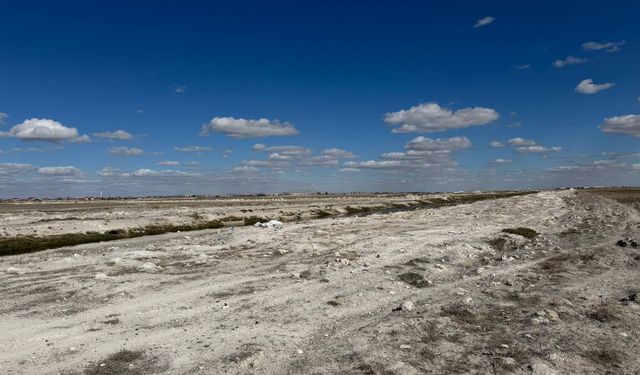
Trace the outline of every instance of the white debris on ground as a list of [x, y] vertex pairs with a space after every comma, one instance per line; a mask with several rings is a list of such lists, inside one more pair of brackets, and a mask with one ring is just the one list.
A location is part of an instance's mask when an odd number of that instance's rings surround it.
[[255, 227], [267, 228], [276, 227], [282, 227], [283, 225], [284, 224], [280, 221], [276, 220], [271, 220], [267, 222], [259, 222], [254, 224]]

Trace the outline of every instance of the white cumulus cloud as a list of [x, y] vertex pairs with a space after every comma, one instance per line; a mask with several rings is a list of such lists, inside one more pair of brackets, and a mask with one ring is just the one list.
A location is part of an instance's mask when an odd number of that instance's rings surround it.
[[400, 126], [393, 129], [393, 133], [428, 132], [437, 132], [474, 126], [485, 125], [498, 119], [499, 115], [495, 110], [481, 107], [467, 108], [461, 109], [454, 112], [446, 108], [440, 107], [437, 103], [429, 102], [412, 107], [407, 110], [401, 110], [397, 112], [386, 113], [384, 122], [392, 126]]
[[252, 148], [253, 151], [268, 152], [273, 152], [294, 157], [295, 156], [300, 157], [311, 154], [311, 149], [301, 146], [292, 145], [278, 146], [267, 146], [263, 144], [255, 144]]
[[241, 139], [274, 136], [289, 136], [299, 134], [294, 125], [286, 122], [282, 123], [277, 120], [259, 119], [258, 120], [228, 117], [215, 117], [207, 124], [203, 125], [200, 134], [207, 135], [213, 132], [223, 133], [233, 138], [237, 138]]
[[526, 139], [519, 137], [514, 137], [516, 138], [509, 139], [507, 143], [510, 145], [515, 146], [531, 146], [536, 145], [536, 142], [532, 140]]
[[33, 169], [33, 167], [31, 164], [21, 163], [0, 163], [0, 175], [4, 175], [12, 173], [16, 173]]
[[604, 119], [604, 123], [599, 126], [603, 132], [610, 133], [614, 133], [630, 135], [637, 137], [640, 137], [640, 115], [628, 114], [630, 115], [616, 116]]
[[476, 28], [477, 28], [488, 25], [495, 21], [495, 18], [490, 16], [487, 16], [477, 20], [473, 27]]
[[71, 166], [57, 166], [53, 167], [42, 167], [38, 168], [36, 172], [43, 175], [61, 175], [65, 176], [72, 175], [77, 175], [81, 172], [78, 168]]
[[115, 131], [109, 131], [94, 133], [93, 134], [94, 137], [107, 139], [114, 140], [130, 140], [134, 138], [132, 134], [123, 130], [117, 130]]
[[138, 148], [118, 147], [112, 147], [109, 152], [111, 155], [124, 156], [139, 156], [143, 154], [144, 152], [143, 150]]
[[579, 93], [588, 95], [597, 93], [603, 90], [609, 89], [615, 85], [615, 83], [611, 83], [595, 84], [592, 79], [585, 79], [576, 86], [575, 91]]
[[75, 128], [65, 126], [58, 122], [50, 119], [44, 119], [32, 118], [22, 122], [22, 123], [14, 126], [7, 132], [3, 132], [2, 136], [14, 137], [26, 141], [41, 141], [58, 142], [66, 140], [71, 141], [81, 137], [77, 129]]
[[174, 147], [173, 149], [177, 151], [184, 152], [190, 152], [197, 153], [210, 152], [214, 149], [208, 146], [185, 146], [183, 147]]
[[554, 61], [553, 65], [557, 68], [562, 68], [568, 66], [584, 63], [588, 61], [586, 58], [581, 58], [572, 56], [568, 56], [568, 57], [562, 60], [558, 59], [559, 60]]
[[356, 157], [352, 152], [345, 150], [337, 148], [329, 148], [331, 149], [326, 149], [321, 152], [321, 156], [328, 156], [338, 158], [354, 158]]
[[582, 44], [582, 48], [587, 51], [595, 51], [604, 50], [607, 52], [615, 52], [619, 51], [619, 47], [625, 44], [627, 42], [623, 40], [619, 42], [596, 42], [590, 41]]
[[530, 146], [524, 146], [518, 147], [516, 148], [516, 152], [520, 154], [546, 154], [552, 152], [558, 152], [562, 151], [562, 147], [553, 147], [549, 148], [539, 145], [534, 145]]
[[421, 151], [429, 151], [450, 150], [450, 151], [467, 148], [471, 147], [471, 141], [465, 137], [457, 137], [442, 139], [433, 139], [420, 136], [408, 142], [406, 146], [407, 149]]
[[73, 143], [90, 143], [92, 142], [90, 137], [87, 135], [83, 135], [78, 137], [70, 139], [69, 140], [68, 142]]
[[162, 166], [177, 166], [180, 164], [179, 161], [160, 161], [155, 164]]

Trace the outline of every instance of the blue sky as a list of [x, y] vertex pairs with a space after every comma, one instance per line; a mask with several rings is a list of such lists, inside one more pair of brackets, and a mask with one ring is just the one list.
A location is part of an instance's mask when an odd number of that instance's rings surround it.
[[544, 188], [571, 185], [637, 185], [640, 181], [640, 29], [637, 25], [640, 3], [632, 1], [519, 2], [508, 7], [504, 2], [457, 1], [287, 2], [183, 2], [68, 1], [2, 1], [0, 13], [0, 197], [90, 195], [213, 194], [294, 191], [448, 191], [486, 189]]

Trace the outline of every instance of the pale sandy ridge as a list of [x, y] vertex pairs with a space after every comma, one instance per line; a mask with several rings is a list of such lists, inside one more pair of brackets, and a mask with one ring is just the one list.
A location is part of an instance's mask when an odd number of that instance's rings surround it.
[[[598, 342], [595, 335], [609, 333], [596, 321], [581, 317], [598, 303], [627, 293], [622, 288], [640, 280], [617, 257], [608, 269], [595, 264], [585, 280], [583, 271], [568, 268], [557, 281], [557, 274], [542, 272], [540, 266], [562, 254], [608, 247], [625, 226], [639, 223], [637, 213], [608, 201], [585, 202], [572, 191], [561, 191], [448, 207], [363, 217], [334, 218], [287, 224], [281, 228], [233, 228], [156, 236], [79, 246], [34, 254], [0, 258], [0, 370], [9, 374], [70, 373], [100, 373], [100, 363], [110, 366], [108, 357], [124, 348], [144, 355], [126, 364], [126, 373], [210, 374], [225, 373], [447, 373], [449, 363], [468, 358], [458, 367], [460, 373], [479, 373], [498, 368], [498, 373], [530, 373], [541, 369], [564, 374], [570, 368], [581, 368], [584, 373], [599, 373], [602, 367], [583, 356], [561, 348], [562, 361], [535, 354], [521, 331], [532, 325], [528, 316], [547, 307], [547, 297], [562, 301], [566, 291], [592, 287], [587, 299], [554, 308], [561, 320], [536, 325], [534, 340], [548, 340], [548, 329], [570, 332], [575, 325], [588, 326], [589, 337], [576, 336], [576, 343]], [[485, 309], [503, 305], [513, 316], [502, 328], [494, 322], [460, 323], [459, 317], [443, 315], [450, 304], [483, 318]], [[638, 308], [614, 305], [621, 321], [614, 333], [624, 348], [638, 348], [638, 337], [624, 330], [638, 320]], [[500, 236], [502, 228], [528, 226], [542, 234], [531, 242], [514, 235], [507, 235], [516, 250], [501, 252], [491, 248], [486, 241]], [[400, 274], [415, 271], [433, 284], [419, 289], [399, 281]], [[585, 224], [587, 217], [594, 233], [587, 238], [567, 238], [562, 233]], [[529, 306], [506, 298], [516, 292], [536, 299], [538, 306]], [[636, 360], [624, 357], [617, 360], [628, 370], [640, 369]], [[392, 311], [406, 299], [415, 302], [415, 311]], [[508, 349], [489, 343], [484, 334], [503, 337]], [[441, 336], [424, 341], [434, 329]], [[526, 355], [508, 352], [519, 346]], [[566, 267], [577, 267], [571, 259]]]

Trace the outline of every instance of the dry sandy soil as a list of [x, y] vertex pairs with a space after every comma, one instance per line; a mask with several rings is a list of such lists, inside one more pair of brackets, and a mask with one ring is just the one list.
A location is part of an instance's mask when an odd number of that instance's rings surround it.
[[[640, 374], [640, 301], [634, 293], [640, 292], [640, 251], [627, 239], [625, 247], [616, 245], [618, 240], [639, 237], [638, 193], [629, 201], [614, 200], [605, 194], [566, 190], [432, 209], [286, 223], [282, 228], [242, 227], [169, 234], [93, 244], [0, 258], [0, 373], [7, 374], [419, 374]], [[531, 239], [501, 232], [503, 228], [530, 227], [541, 234]]]
[[255, 216], [275, 218], [285, 221], [311, 218], [319, 210], [334, 213], [344, 212], [345, 207], [368, 207], [386, 204], [413, 204], [422, 199], [439, 198], [447, 195], [438, 194], [354, 194], [352, 195], [292, 195], [257, 197], [218, 198], [202, 199], [134, 199], [90, 201], [49, 201], [24, 203], [0, 202], [0, 236], [10, 237], [24, 235], [44, 236], [65, 233], [84, 233], [88, 231], [102, 232], [130, 228], [140, 228], [148, 225], [189, 224], [199, 221], [218, 220], [229, 217], [244, 217]]

